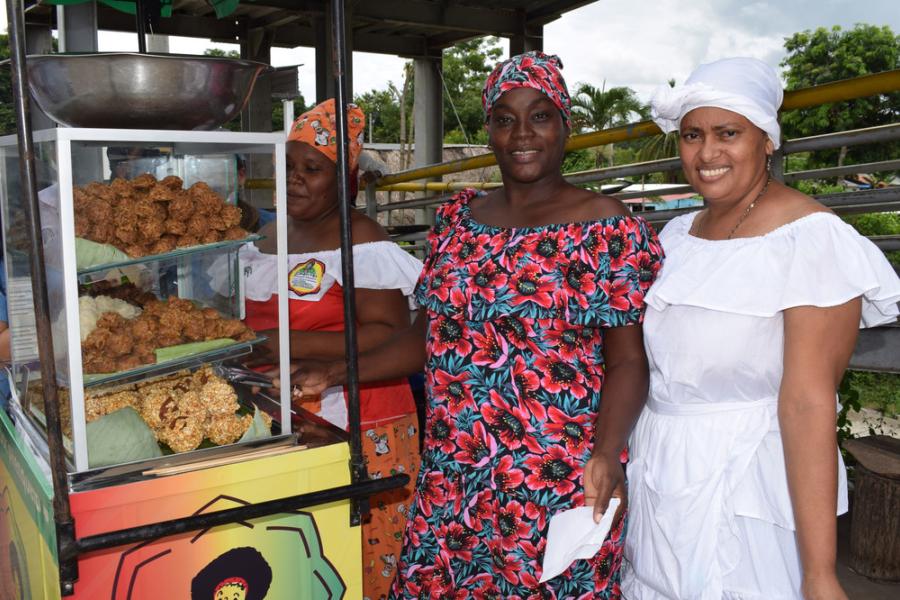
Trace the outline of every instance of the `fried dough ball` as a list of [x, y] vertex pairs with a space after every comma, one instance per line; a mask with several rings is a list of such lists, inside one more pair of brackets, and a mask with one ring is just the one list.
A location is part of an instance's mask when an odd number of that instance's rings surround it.
[[86, 373], [91, 374], [113, 373], [117, 371], [117, 361], [111, 357], [103, 355], [94, 355], [90, 357], [90, 359], [85, 361], [85, 365], [84, 369]]
[[113, 311], [109, 311], [101, 314], [96, 323], [96, 327], [111, 330], [116, 328], [120, 328], [126, 325], [128, 321], [121, 315]]
[[109, 189], [119, 198], [130, 198], [133, 194], [133, 190], [130, 184], [125, 179], [117, 178], [112, 181], [109, 185]]
[[[150, 219], [154, 219], [159, 215], [157, 203], [147, 198], [143, 198], [133, 204], [132, 211], [138, 222]], [[163, 215], [163, 220], [165, 219], [165, 215]]]
[[196, 449], [202, 442], [205, 431], [205, 423], [200, 423], [195, 420], [188, 417], [178, 417], [164, 427], [160, 431], [160, 440], [167, 444], [174, 452], [186, 452]]
[[238, 440], [250, 426], [253, 420], [250, 415], [239, 416], [235, 414], [230, 414], [226, 415], [212, 415], [208, 424], [206, 434], [210, 441], [218, 445], [224, 445], [232, 443]]
[[256, 332], [249, 328], [245, 328], [245, 331], [238, 336], [237, 339], [239, 341], [249, 341], [253, 340], [257, 338]]
[[200, 341], [204, 340], [206, 333], [206, 326], [203, 319], [192, 318], [185, 323], [182, 333], [190, 342]]
[[113, 217], [113, 207], [109, 202], [96, 198], [86, 203], [84, 208], [87, 219], [93, 223], [104, 222], [110, 222]]
[[138, 406], [138, 397], [134, 392], [126, 391], [96, 396], [85, 396], [85, 413], [87, 422], [91, 422], [101, 417], [116, 411], [127, 406], [134, 407]]
[[92, 225], [88, 234], [87, 234], [91, 240], [100, 243], [106, 243], [115, 239], [113, 225], [108, 221], [104, 221], [102, 222], [96, 222]]
[[231, 205], [225, 205], [221, 212], [221, 216], [224, 223], [224, 229], [228, 229], [239, 225], [241, 220], [242, 212], [239, 207]]
[[136, 355], [152, 358], [148, 364], [155, 363], [155, 347], [156, 345], [155, 340], [147, 340], [139, 341], [135, 340], [132, 351]]
[[200, 310], [203, 317], [206, 321], [217, 320], [222, 319], [220, 314], [215, 308], [207, 307]]
[[218, 242], [220, 237], [219, 232], [214, 230], [210, 230], [201, 237], [200, 241], [204, 244], [208, 244]]
[[176, 247], [186, 247], [195, 246], [199, 244], [199, 240], [197, 238], [190, 235], [184, 235], [177, 238]]
[[91, 225], [85, 217], [81, 216], [76, 213], [74, 224], [75, 232], [75, 236], [82, 238], [89, 238], [90, 233], [91, 229]]
[[187, 230], [187, 226], [184, 221], [179, 220], [170, 218], [164, 222], [164, 228], [166, 233], [175, 236], [180, 236], [185, 234]]
[[140, 405], [139, 411], [144, 421], [153, 429], [159, 429], [179, 415], [176, 401], [168, 389], [160, 388], [151, 389], [143, 388], [144, 397]]
[[196, 238], [200, 239], [210, 230], [210, 226], [208, 218], [202, 215], [198, 214], [190, 218], [187, 223], [187, 234]]
[[223, 232], [228, 228], [226, 225], [224, 220], [221, 215], [216, 214], [208, 215], [208, 221], [210, 229], [218, 235]]
[[210, 187], [207, 183], [200, 181], [193, 184], [187, 191], [192, 196], [196, 198], [203, 196], [211, 195], [215, 196], [215, 193]]
[[163, 323], [158, 330], [157, 345], [159, 347], [167, 347], [182, 344], [182, 339], [181, 332]]
[[73, 186], [73, 206], [76, 211], [81, 210], [90, 196], [90, 195], [85, 189], [78, 186]]
[[149, 254], [160, 254], [172, 251], [176, 248], [176, 237], [167, 235], [161, 237], [149, 246]]
[[186, 299], [177, 297], [170, 297], [167, 302], [168, 306], [176, 310], [183, 311], [192, 311], [196, 308], [194, 304], [191, 300]]
[[156, 178], [151, 173], [144, 173], [130, 180], [131, 186], [135, 189], [145, 191], [151, 189], [157, 182]]
[[183, 181], [180, 177], [173, 175], [169, 175], [162, 179], [159, 183], [167, 187], [180, 191], [183, 187]]
[[247, 231], [240, 227], [233, 227], [224, 232], [223, 240], [238, 240], [243, 239], [247, 237], [248, 233]]
[[193, 197], [185, 193], [175, 195], [177, 196], [168, 204], [168, 218], [183, 221], [188, 220], [195, 212]]
[[[138, 237], [137, 229], [134, 224], [124, 225], [116, 226], [114, 232], [114, 237], [118, 242], [117, 247], [128, 253], [125, 249], [128, 246], [134, 245]], [[136, 256], [140, 256], [143, 254], [139, 254]]]
[[83, 349], [87, 352], [99, 352], [105, 349], [112, 334], [108, 329], [95, 328], [82, 343]]
[[[105, 349], [110, 357], [123, 357], [130, 354], [133, 348], [134, 344], [132, 336], [128, 333], [123, 331], [112, 332]], [[120, 361], [125, 359], [120, 358]]]
[[199, 397], [203, 403], [207, 411], [213, 415], [228, 414], [232, 414], [239, 409], [238, 398], [234, 388], [223, 379], [216, 376], [200, 388]]
[[181, 334], [185, 327], [192, 319], [190, 313], [182, 310], [170, 304], [160, 316], [160, 324], [161, 330], [164, 328], [171, 329]]
[[139, 258], [146, 255], [147, 253], [144, 247], [137, 244], [131, 244], [125, 247], [124, 252], [128, 255], [133, 258]]
[[175, 197], [175, 190], [161, 182], [153, 186], [148, 195], [148, 199], [158, 202], [171, 202]]
[[137, 343], [149, 342], [155, 339], [158, 329], [158, 325], [155, 318], [142, 314], [133, 320], [131, 328], [134, 337]]
[[[152, 243], [160, 240], [165, 230], [163, 220], [151, 219], [141, 220], [138, 226], [139, 233], [146, 241]], [[157, 253], [152, 251], [151, 250], [150, 254]]]
[[195, 195], [195, 205], [198, 212], [207, 216], [219, 213], [223, 207], [224, 203], [222, 199], [214, 193]]
[[125, 371], [133, 369], [138, 367], [143, 364], [138, 356], [132, 355], [128, 355], [120, 358], [116, 361], [116, 371]]
[[246, 331], [247, 327], [240, 320], [226, 320], [224, 319], [217, 322], [215, 326], [215, 337], [222, 338], [233, 338], [239, 336]]
[[142, 316], [154, 316], [158, 317], [164, 311], [167, 306], [167, 302], [153, 298], [144, 304]]

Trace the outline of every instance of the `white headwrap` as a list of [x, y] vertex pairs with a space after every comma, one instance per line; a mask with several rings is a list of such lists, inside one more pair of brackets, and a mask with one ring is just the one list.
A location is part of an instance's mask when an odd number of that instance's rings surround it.
[[778, 111], [783, 99], [782, 85], [773, 69], [762, 61], [751, 58], [730, 58], [699, 66], [690, 76], [684, 85], [673, 88], [666, 85], [657, 88], [650, 100], [652, 118], [665, 133], [678, 130], [683, 116], [698, 107], [716, 107], [732, 111], [745, 117], [769, 136], [776, 150], [780, 145], [780, 129], [777, 119]]

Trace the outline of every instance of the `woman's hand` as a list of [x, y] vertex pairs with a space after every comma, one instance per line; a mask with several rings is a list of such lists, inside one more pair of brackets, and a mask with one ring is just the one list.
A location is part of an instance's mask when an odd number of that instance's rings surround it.
[[291, 384], [293, 388], [292, 395], [297, 398], [309, 396], [318, 396], [327, 388], [343, 383], [345, 368], [344, 361], [325, 361], [306, 360], [292, 366]]
[[626, 507], [627, 501], [624, 467], [617, 456], [594, 455], [585, 463], [584, 472], [584, 489], [585, 505], [594, 507], [593, 517], [595, 522], [599, 522], [608, 507], [611, 496], [621, 499], [613, 521], [614, 528], [622, 516]]
[[848, 600], [848, 597], [839, 583], [833, 569], [831, 572], [820, 575], [805, 574], [801, 586], [801, 590], [804, 600]]

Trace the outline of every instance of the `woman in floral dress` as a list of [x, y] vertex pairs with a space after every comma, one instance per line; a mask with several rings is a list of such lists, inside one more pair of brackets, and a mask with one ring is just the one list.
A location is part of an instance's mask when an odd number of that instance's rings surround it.
[[[569, 98], [557, 58], [532, 51], [499, 64], [486, 83], [483, 98], [490, 141], [503, 177], [504, 188], [481, 197], [471, 190], [458, 194], [439, 209], [415, 296], [422, 310], [413, 327], [386, 346], [360, 356], [360, 377], [362, 381], [414, 371], [425, 362], [428, 398], [425, 449], [391, 598], [619, 598], [619, 575], [625, 520], [620, 518], [595, 558], [577, 561], [560, 576], [539, 584], [549, 518], [558, 512], [592, 503], [597, 514], [605, 510], [612, 495], [624, 498], [623, 447], [647, 393], [647, 367], [640, 330], [645, 294], [660, 267], [662, 252], [652, 228], [614, 199], [570, 186], [560, 174], [569, 130]], [[295, 380], [306, 394], [344, 377], [342, 362], [323, 368], [306, 367]]]

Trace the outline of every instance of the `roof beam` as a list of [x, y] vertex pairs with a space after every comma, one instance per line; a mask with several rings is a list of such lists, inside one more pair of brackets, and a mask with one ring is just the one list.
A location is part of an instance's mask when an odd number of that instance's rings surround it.
[[[428, 56], [428, 46], [426, 38], [418, 36], [402, 36], [377, 34], [362, 32], [354, 32], [352, 42], [354, 51], [407, 56]], [[316, 43], [316, 36], [313, 27], [307, 24], [294, 23], [278, 28], [273, 42], [273, 46], [286, 47], [294, 47], [298, 46], [315, 47]]]
[[[241, 34], [241, 28], [233, 18], [225, 19], [210, 18], [181, 15], [174, 15], [169, 18], [161, 18], [154, 32], [158, 34], [196, 38], [203, 37], [237, 41]], [[98, 3], [97, 8], [98, 29], [134, 33], [135, 29], [135, 21], [134, 16], [123, 13]]]
[[562, 14], [593, 3], [597, 0], [557, 0], [548, 3], [533, 11], [527, 12], [526, 20], [530, 24], [538, 24], [542, 25], [558, 19]]
[[362, 2], [353, 8], [353, 18], [363, 18], [383, 22], [406, 25], [429, 26], [444, 30], [453, 30], [470, 33], [501, 35], [511, 35], [518, 31], [520, 21], [515, 11], [426, 1], [418, 0], [379, 0], [375, 2]]

